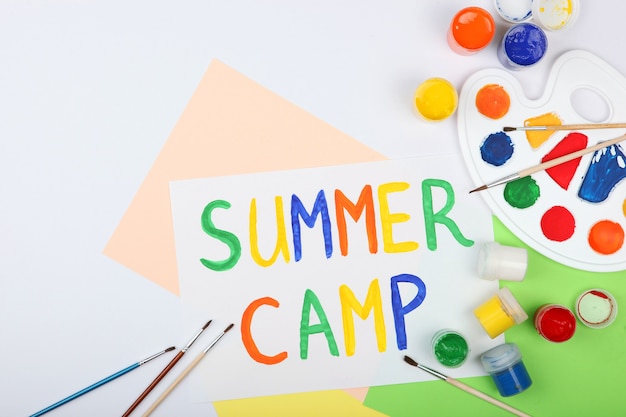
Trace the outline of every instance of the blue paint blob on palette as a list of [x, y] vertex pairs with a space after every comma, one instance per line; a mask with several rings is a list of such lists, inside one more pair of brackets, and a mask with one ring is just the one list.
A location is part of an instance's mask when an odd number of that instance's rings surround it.
[[626, 178], [626, 157], [622, 148], [618, 145], [614, 145], [596, 152], [593, 156], [587, 172], [584, 178], [578, 194], [580, 198], [593, 203], [599, 203], [605, 201], [610, 195], [612, 191], [620, 182]]
[[488, 135], [482, 143], [480, 147], [481, 158], [486, 162], [494, 166], [501, 166], [509, 160], [513, 154], [514, 150], [514, 145], [509, 136], [503, 132], [496, 132]]
[[[614, 129], [598, 129], [575, 132], [564, 130], [545, 132], [538, 138], [531, 133], [520, 130], [503, 133], [503, 128], [537, 124], [573, 124], [626, 122], [626, 78], [607, 63], [589, 52], [576, 50], [565, 53], [556, 60], [550, 72], [543, 95], [534, 101], [526, 97], [519, 82], [510, 72], [499, 68], [481, 70], [470, 77], [462, 87], [457, 114], [460, 145], [469, 172], [475, 185], [479, 186], [536, 165], [548, 159], [619, 136], [625, 132]], [[513, 183], [505, 195], [505, 186], [494, 187], [476, 194], [478, 198], [483, 198], [495, 215], [521, 240], [536, 251], [559, 263], [582, 270], [605, 272], [626, 270], [626, 143], [621, 143], [547, 171], [532, 174], [533, 188], [525, 187], [521, 181], [517, 191]], [[590, 90], [606, 103], [608, 110], [605, 120], [588, 120], [580, 112], [580, 105], [574, 106], [571, 98], [582, 90]], [[481, 108], [492, 108], [499, 103], [479, 103], [489, 97], [480, 93], [488, 86], [501, 86], [510, 98], [510, 106], [497, 114], [504, 114], [496, 119], [482, 112]], [[559, 217], [559, 213], [567, 213], [567, 219]]]

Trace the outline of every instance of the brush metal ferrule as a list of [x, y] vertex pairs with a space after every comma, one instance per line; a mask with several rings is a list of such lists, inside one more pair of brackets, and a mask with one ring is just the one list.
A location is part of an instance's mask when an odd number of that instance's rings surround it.
[[139, 366], [140, 366], [158, 357], [171, 350], [172, 349], [167, 349], [162, 351], [161, 351], [150, 356], [138, 362]]
[[504, 184], [517, 179], [520, 177], [518, 173], [514, 173], [514, 174], [509, 175], [487, 185], [488, 189], [489, 188]]
[[520, 130], [529, 131], [543, 131], [547, 130], [547, 127], [545, 126], [525, 126]]
[[198, 338], [204, 330], [204, 328], [199, 330], [187, 344], [183, 347], [182, 352], [186, 352], [191, 346]]
[[193, 337], [181, 350], [184, 354], [198, 338], [209, 325], [211, 324], [212, 320], [209, 320]]
[[434, 376], [443, 380], [447, 380], [447, 376], [435, 370], [423, 365], [418, 363], [417, 366], [424, 371]]

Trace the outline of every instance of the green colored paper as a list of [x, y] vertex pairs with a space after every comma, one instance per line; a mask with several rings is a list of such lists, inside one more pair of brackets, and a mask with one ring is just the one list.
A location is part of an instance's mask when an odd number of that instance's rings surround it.
[[[603, 273], [581, 271], [561, 265], [530, 249], [511, 233], [499, 220], [494, 217], [495, 240], [505, 245], [527, 248], [530, 256], [525, 280], [521, 282], [501, 281], [501, 286], [509, 287], [530, 318], [505, 333], [506, 342], [515, 342], [519, 347], [533, 384], [528, 390], [512, 397], [501, 397], [490, 377], [464, 378], [463, 382], [532, 416], [601, 416], [606, 417], [626, 415], [624, 392], [626, 385], [626, 313], [618, 313], [616, 320], [605, 329], [590, 329], [578, 322], [576, 332], [572, 339], [560, 344], [549, 342], [536, 333], [532, 319], [535, 311], [541, 304], [552, 303], [561, 304], [573, 310], [577, 297], [586, 289], [599, 288], [607, 290], [616, 298], [618, 305], [626, 298], [626, 271]], [[479, 416], [483, 417], [510, 416], [508, 412], [477, 398], [442, 381], [427, 382], [370, 388], [364, 404], [391, 417], [440, 416]], [[439, 371], [446, 373], [447, 369], [440, 367]], [[414, 372], [423, 372], [416, 368]], [[626, 309], [626, 303], [621, 308]]]

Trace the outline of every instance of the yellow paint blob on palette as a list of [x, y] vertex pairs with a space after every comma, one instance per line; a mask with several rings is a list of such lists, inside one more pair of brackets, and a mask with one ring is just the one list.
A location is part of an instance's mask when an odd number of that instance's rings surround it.
[[[499, 68], [481, 70], [470, 77], [462, 87], [457, 111], [460, 146], [469, 172], [476, 186], [489, 183], [540, 163], [624, 134], [620, 129], [598, 129], [574, 131], [561, 130], [542, 132], [531, 132], [522, 130], [504, 131], [504, 127], [626, 122], [626, 78], [604, 61], [589, 52], [576, 50], [564, 54], [556, 60], [549, 74], [544, 93], [539, 99], [531, 100], [526, 97], [520, 84], [509, 72]], [[483, 198], [495, 215], [515, 234], [530, 247], [557, 262], [577, 269], [601, 272], [626, 270], [626, 141], [538, 173], [477, 193], [477, 198]], [[597, 117], [596, 104], [600, 100], [607, 110], [600, 121]], [[576, 99], [584, 89], [585, 97], [593, 96], [593, 100], [582, 104]]]
[[[544, 114], [524, 120], [524, 126], [539, 126], [558, 125], [562, 125], [562, 122], [559, 116], [553, 112]], [[550, 130], [528, 130], [524, 132], [531, 147], [537, 148], [543, 144], [555, 132]]]

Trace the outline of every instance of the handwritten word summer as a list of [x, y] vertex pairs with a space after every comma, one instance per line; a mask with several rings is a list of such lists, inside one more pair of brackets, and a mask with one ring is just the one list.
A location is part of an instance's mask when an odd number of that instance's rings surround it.
[[[376, 225], [379, 221], [382, 237], [382, 250], [386, 253], [405, 253], [417, 250], [420, 243], [410, 240], [398, 242], [394, 240], [393, 226], [410, 220], [411, 216], [405, 212], [392, 212], [389, 199], [392, 194], [406, 192], [411, 186], [406, 182], [390, 182], [379, 185], [376, 190], [376, 205], [372, 185], [363, 186], [355, 203], [339, 189], [334, 189], [334, 213], [330, 212], [327, 194], [323, 189], [319, 191], [310, 211], [296, 194], [292, 194], [289, 209], [294, 262], [300, 261], [303, 256], [301, 233], [303, 227], [315, 228], [319, 218], [326, 258], [331, 258], [335, 252], [333, 244], [333, 232], [338, 238], [341, 256], [348, 256], [348, 240], [347, 214], [356, 223], [362, 222], [366, 232], [369, 253], [376, 254], [379, 250], [379, 238]], [[434, 252], [437, 248], [437, 224], [444, 226], [459, 244], [467, 248], [475, 243], [463, 235], [456, 222], [449, 215], [455, 204], [454, 190], [450, 183], [441, 179], [426, 179], [421, 182], [423, 216], [427, 248]], [[375, 278], [370, 283], [365, 300], [362, 304], [347, 285], [339, 286], [344, 342], [347, 357], [355, 353], [354, 313], [363, 320], [373, 315], [378, 352], [386, 351], [386, 331], [379, 280]], [[421, 305], [426, 296], [426, 283], [416, 275], [407, 273], [390, 277], [391, 302], [398, 350], [407, 349], [405, 317]], [[312, 335], [321, 334], [325, 337], [330, 355], [339, 356], [335, 335], [320, 300], [313, 290], [307, 288], [303, 297], [300, 325], [300, 359], [307, 359], [309, 339]], [[242, 246], [239, 237], [230, 231], [221, 229], [214, 224], [212, 214], [217, 209], [228, 210], [232, 205], [226, 200], [214, 200], [206, 205], [201, 215], [201, 227], [206, 235], [223, 243], [229, 250], [229, 255], [223, 259], [200, 258], [200, 262], [208, 269], [219, 272], [230, 270], [236, 266], [242, 254]], [[251, 258], [260, 266], [268, 267], [276, 263], [280, 255], [286, 264], [291, 261], [285, 216], [283, 196], [275, 196], [274, 200], [276, 229], [276, 241], [273, 253], [269, 258], [263, 258], [259, 249], [256, 198], [251, 198], [249, 212], [249, 241]], [[269, 296], [263, 296], [251, 302], [242, 314], [241, 327], [242, 341], [250, 357], [261, 364], [275, 365], [289, 357], [286, 351], [273, 354], [261, 352], [255, 342], [251, 330], [254, 314], [261, 307], [280, 308], [279, 301]], [[402, 299], [399, 287], [401, 283], [415, 285], [417, 292], [413, 299], [405, 303]], [[437, 188], [446, 196], [444, 205], [436, 212], [433, 203], [433, 192]], [[311, 324], [311, 314], [316, 315], [315, 324]]]

